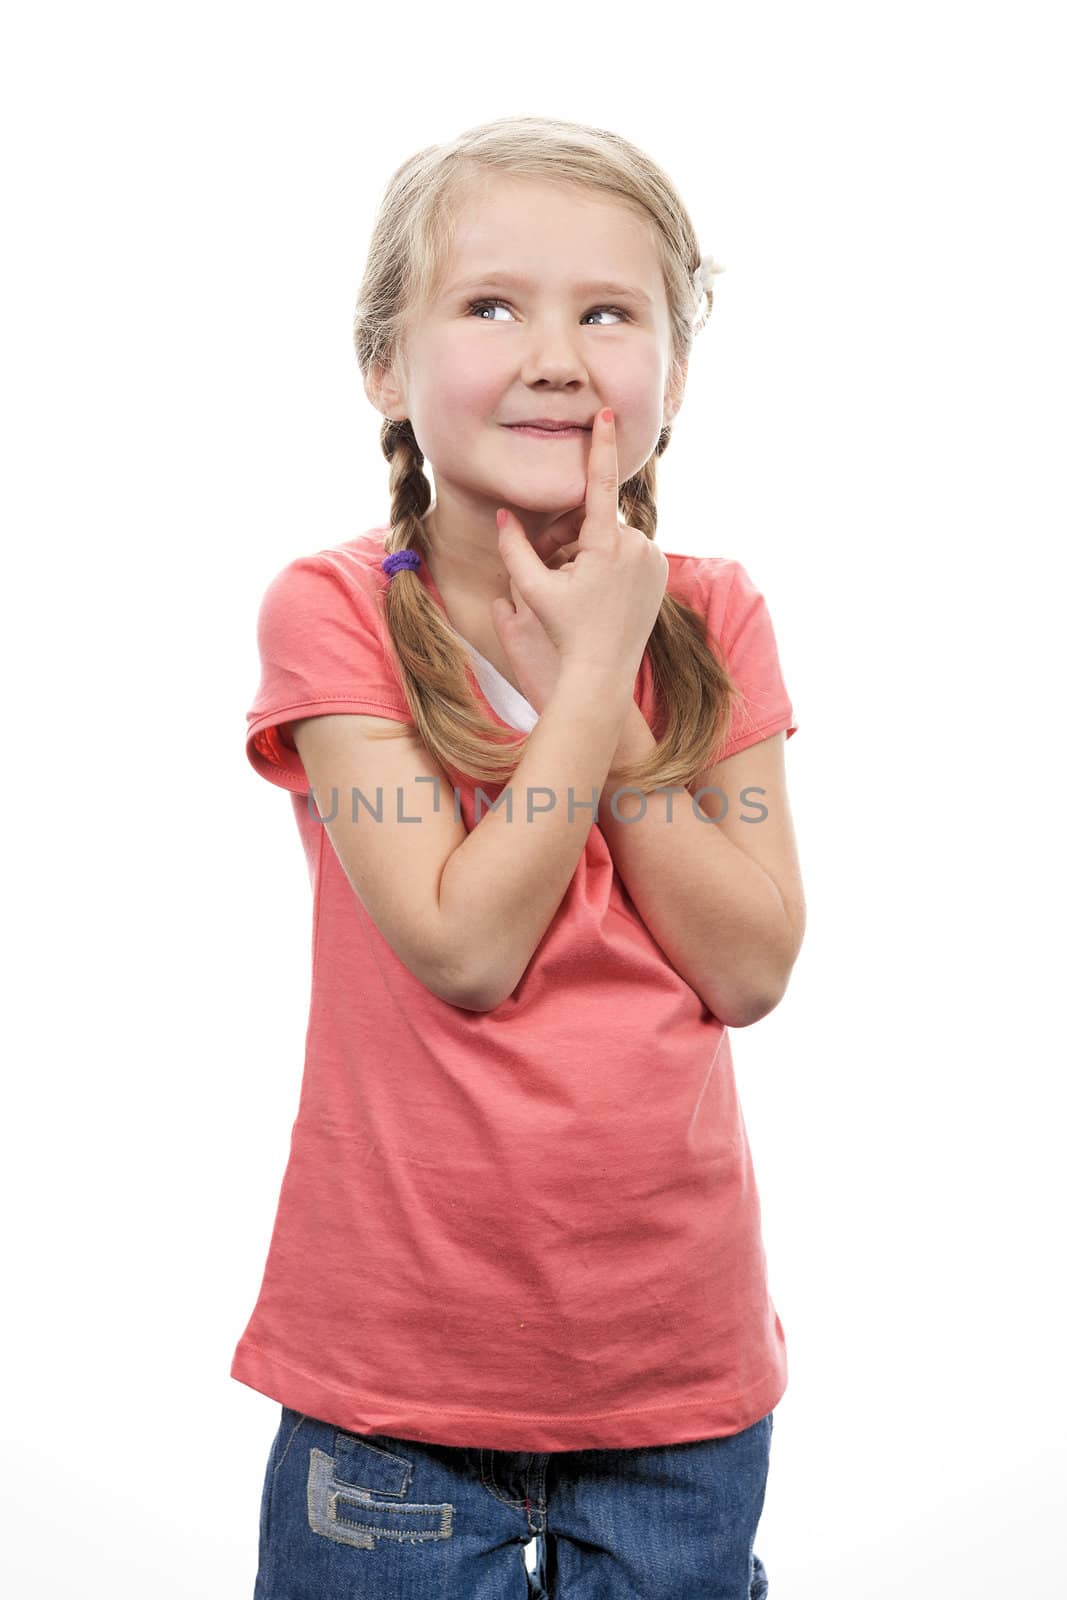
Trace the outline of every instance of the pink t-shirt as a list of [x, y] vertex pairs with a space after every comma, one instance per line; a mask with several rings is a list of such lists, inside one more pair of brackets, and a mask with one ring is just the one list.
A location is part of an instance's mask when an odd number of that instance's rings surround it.
[[[433, 995], [391, 950], [350, 885], [311, 801], [300, 757], [278, 734], [285, 722], [313, 714], [366, 713], [411, 723], [381, 611], [385, 527], [290, 562], [267, 587], [258, 618], [262, 681], [248, 716], [246, 753], [258, 773], [289, 792], [314, 891], [312, 986], [301, 1094], [260, 1293], [232, 1361], [231, 1376], [284, 1405], [357, 1433], [382, 1433], [434, 1443], [537, 1452], [666, 1444], [732, 1434], [760, 1419], [778, 1403], [788, 1381], [784, 1334], [768, 1290], [758, 1194], [733, 1072], [729, 1033], [669, 962], [638, 914], [595, 824], [566, 894], [514, 992], [490, 1013], [467, 1012]], [[795, 725], [765, 601], [737, 560], [669, 554], [668, 589], [705, 616], [745, 697], [724, 756]], [[652, 675], [646, 656], [635, 683], [635, 701], [654, 727]], [[476, 823], [474, 783], [451, 771], [468, 832]], [[487, 717], [507, 728], [471, 671], [471, 688]], [[417, 574], [443, 611], [443, 601], [424, 564]], [[480, 786], [491, 802], [503, 785]]]

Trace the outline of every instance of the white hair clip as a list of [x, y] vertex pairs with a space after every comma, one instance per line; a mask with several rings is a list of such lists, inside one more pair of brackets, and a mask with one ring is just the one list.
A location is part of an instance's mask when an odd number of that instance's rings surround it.
[[694, 270], [693, 277], [694, 291], [698, 300], [702, 299], [706, 291], [710, 296], [712, 289], [712, 281], [715, 275], [726, 269], [720, 264], [715, 262], [709, 253], [701, 256], [699, 266]]

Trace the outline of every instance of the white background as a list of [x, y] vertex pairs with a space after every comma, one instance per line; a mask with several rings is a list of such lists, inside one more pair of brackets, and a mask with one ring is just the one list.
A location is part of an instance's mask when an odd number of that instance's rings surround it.
[[213, 4], [36, 6], [7, 14], [2, 42], [5, 514], [7, 1050], [2, 1589], [11, 1596], [251, 1600], [262, 1477], [279, 1407], [228, 1377], [230, 1358], [257, 1295], [299, 1090], [309, 977], [311, 898], [288, 798], [256, 777], [243, 754], [244, 719], [258, 680], [254, 619], [265, 584], [290, 559], [388, 521], [387, 470], [350, 341], [351, 316], [378, 193], [406, 155], [500, 114], [543, 113], [618, 129], [667, 168], [723, 272], [659, 481], [663, 547], [739, 558], [767, 597], [799, 726], [786, 757], [808, 901], [807, 940], [783, 1004], [733, 1045], [760, 1189], [772, 1289], [790, 1349], [758, 1548], [776, 1600], [947, 1600], [1064, 1592], [1062, 1126], [1061, 699], [1065, 284], [1059, 7], [929, 3], [603, 8]]

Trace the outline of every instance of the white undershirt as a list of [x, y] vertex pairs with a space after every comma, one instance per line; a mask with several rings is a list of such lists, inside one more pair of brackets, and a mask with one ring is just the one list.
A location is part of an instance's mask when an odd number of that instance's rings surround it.
[[539, 715], [533, 707], [473, 645], [462, 636], [457, 635], [470, 653], [473, 670], [487, 699], [499, 716], [509, 725], [520, 731], [529, 732], [539, 720]]

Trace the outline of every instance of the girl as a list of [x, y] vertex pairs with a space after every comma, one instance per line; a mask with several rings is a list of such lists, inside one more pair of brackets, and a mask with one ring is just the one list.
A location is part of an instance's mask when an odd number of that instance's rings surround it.
[[[735, 559], [663, 553], [656, 543], [655, 469], [681, 402], [689, 351], [714, 271], [667, 176], [622, 138], [603, 130], [529, 117], [500, 120], [410, 158], [391, 179], [376, 223], [356, 317], [356, 349], [390, 469], [390, 523], [293, 561], [269, 584], [258, 619], [263, 679], [248, 717], [247, 754], [262, 776], [290, 791], [314, 889], [313, 980], [303, 1087], [262, 1286], [230, 1371], [282, 1406], [262, 1493], [257, 1600], [508, 1600], [522, 1596], [756, 1600], [768, 1589], [753, 1543], [764, 1499], [773, 1411], [787, 1384], [783, 1330], [768, 1292], [759, 1204], [726, 1030], [756, 1022], [781, 1000], [803, 936], [804, 910], [782, 755], [795, 726], [764, 598]], [[527, 1572], [524, 1548], [537, 1535], [537, 1570]]]

